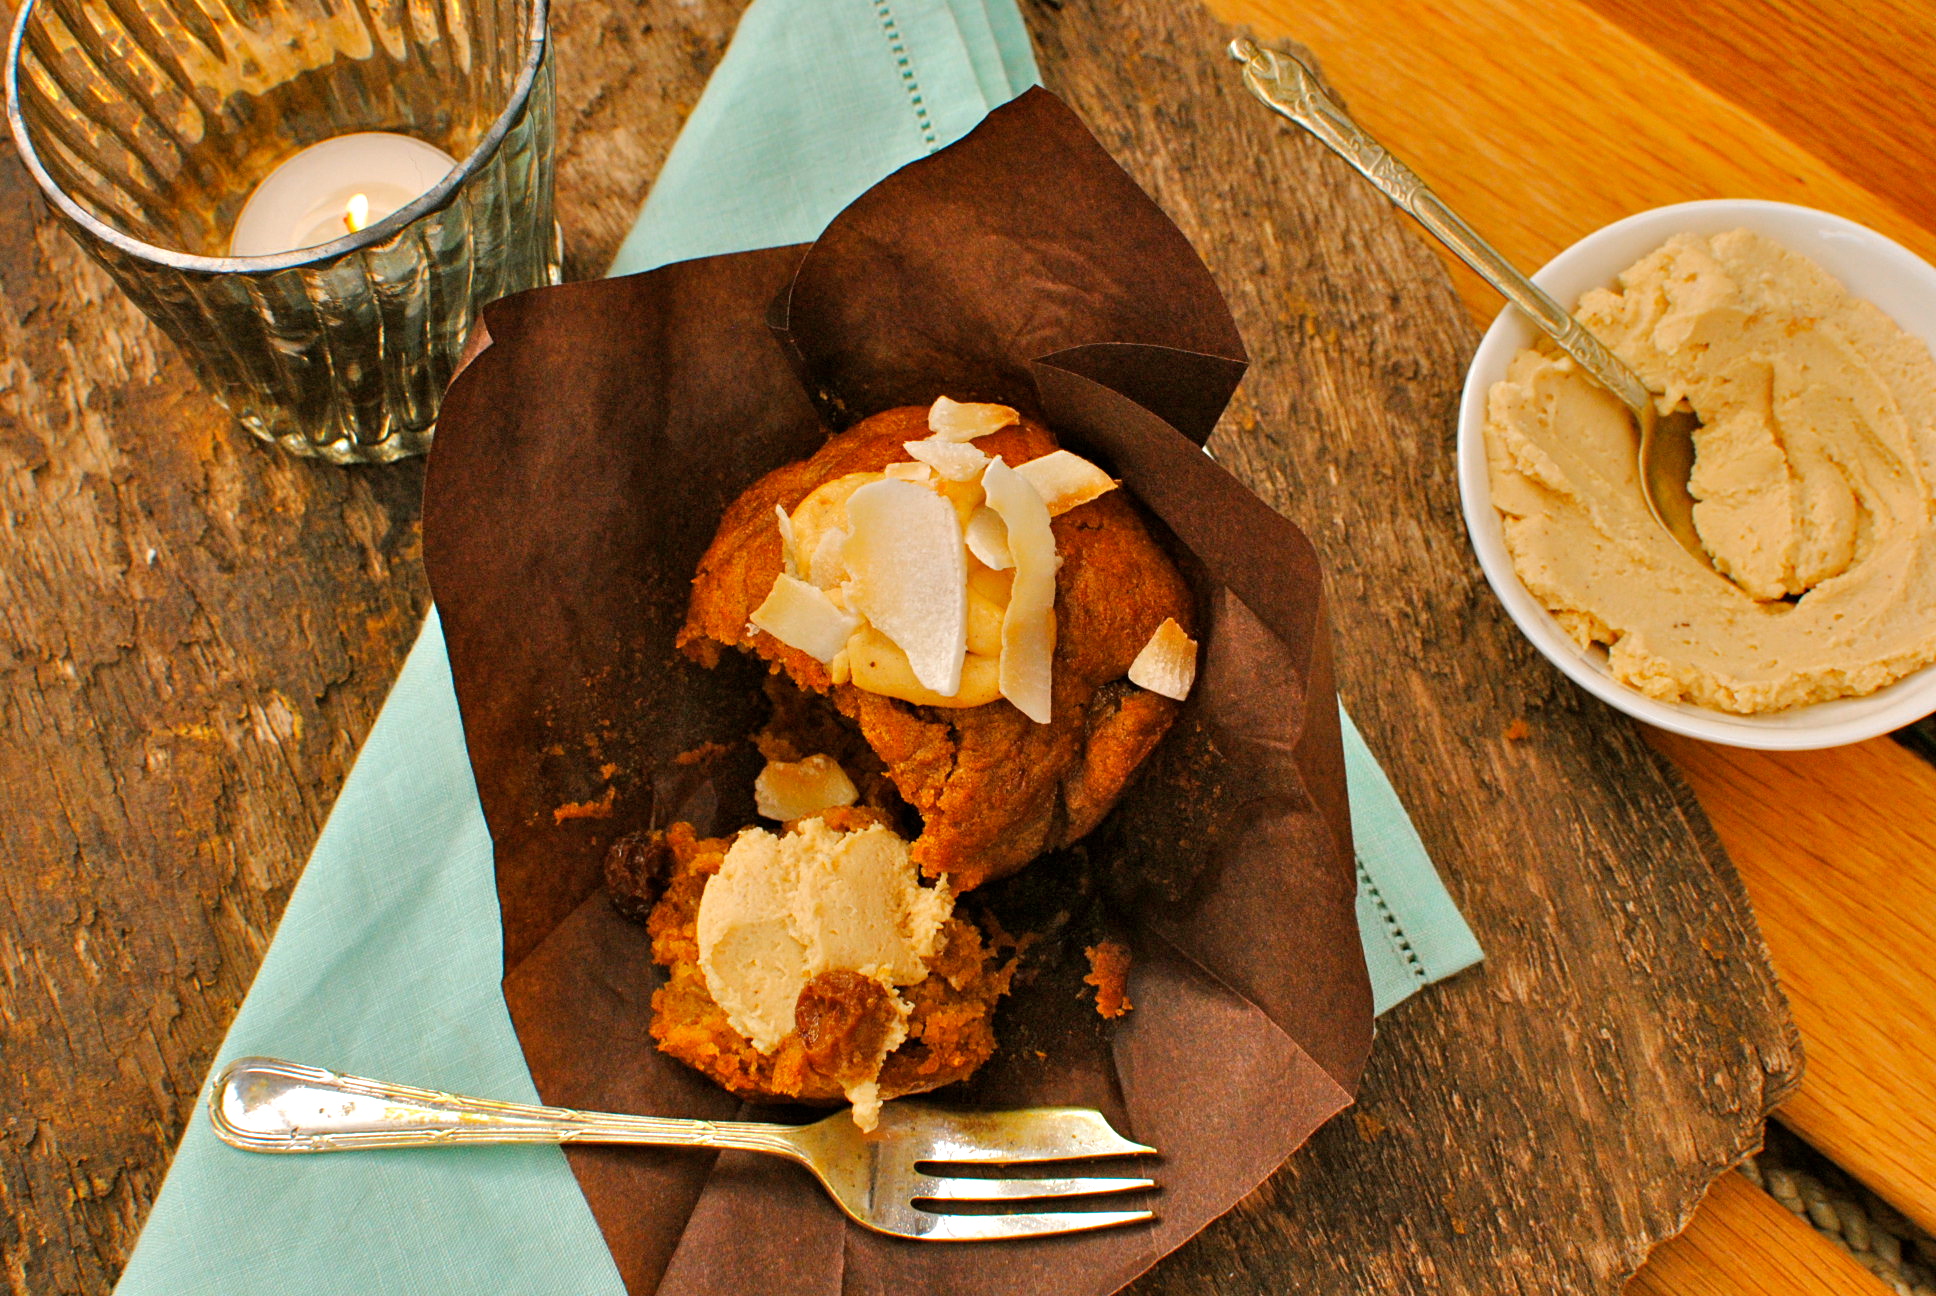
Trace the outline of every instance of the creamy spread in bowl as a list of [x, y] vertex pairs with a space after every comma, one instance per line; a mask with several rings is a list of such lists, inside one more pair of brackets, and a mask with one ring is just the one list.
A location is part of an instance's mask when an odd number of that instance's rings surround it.
[[1686, 399], [1702, 418], [1692, 485], [1697, 530], [1731, 585], [1686, 554], [1648, 515], [1634, 474], [1632, 425], [1620, 404], [1563, 356], [1541, 348], [1522, 351], [1489, 394], [1485, 432], [1492, 504], [1500, 511], [1506, 549], [1523, 584], [1581, 646], [1604, 643], [1613, 676], [1650, 697], [1750, 715], [1876, 691], [1936, 659], [1936, 363], [1925, 345], [1807, 259], [1754, 232], [1739, 230], [1710, 236], [1678, 235], [1620, 275], [1618, 288], [1583, 295], [1576, 314], [1670, 402]]

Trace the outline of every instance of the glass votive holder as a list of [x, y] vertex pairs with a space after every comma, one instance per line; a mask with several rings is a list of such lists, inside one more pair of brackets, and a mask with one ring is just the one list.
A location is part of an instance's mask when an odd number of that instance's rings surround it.
[[[210, 392], [255, 435], [295, 453], [345, 463], [389, 461], [427, 449], [444, 388], [480, 307], [504, 294], [558, 280], [559, 252], [553, 219], [554, 99], [545, 0], [80, 0], [23, 0], [9, 49], [6, 108], [20, 154], [61, 221], [135, 302], [185, 353]], [[371, 139], [423, 155], [433, 177], [442, 167], [431, 144], [456, 162], [423, 192], [356, 169], [374, 166]], [[280, 185], [356, 191], [339, 218], [251, 196], [273, 171]], [[247, 205], [258, 245], [264, 218], [284, 250], [249, 256], [237, 223]]]

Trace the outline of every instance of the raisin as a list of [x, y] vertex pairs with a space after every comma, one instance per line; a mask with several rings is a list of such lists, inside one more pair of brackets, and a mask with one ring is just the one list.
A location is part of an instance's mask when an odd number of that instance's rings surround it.
[[856, 972], [836, 969], [818, 974], [799, 992], [794, 1019], [810, 1065], [818, 1072], [844, 1084], [873, 1079], [899, 1016], [890, 991], [875, 980]]
[[635, 922], [645, 922], [664, 890], [670, 875], [672, 859], [663, 831], [641, 831], [622, 836], [609, 847], [604, 863], [605, 884], [614, 907], [620, 914]]

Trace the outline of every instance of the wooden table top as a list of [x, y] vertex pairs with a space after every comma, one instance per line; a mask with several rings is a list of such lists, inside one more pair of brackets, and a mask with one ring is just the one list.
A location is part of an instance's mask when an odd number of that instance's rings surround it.
[[[41, 1055], [112, 1055], [114, 1072], [73, 1103], [102, 1109], [88, 1128], [7, 1102], [0, 1119], [0, 1238], [10, 1290], [105, 1291], [140, 1222], [220, 1032], [238, 1002], [424, 602], [413, 517], [421, 466], [323, 475], [245, 444], [157, 336], [37, 208], [20, 167], [1, 166], [0, 441], [15, 507], [0, 522], [33, 561], [0, 569], [5, 726], [32, 741], [0, 743], [0, 787], [14, 797], [48, 786], [36, 752], [63, 763], [61, 801], [0, 835], [0, 1029]], [[1608, 219], [1673, 200], [1724, 195], [1782, 198], [1851, 215], [1936, 260], [1936, 183], [1919, 161], [1936, 119], [1936, 16], [1915, 0], [1716, 0], [1690, 19], [1667, 0], [1213, 0], [1219, 14], [1310, 45], [1358, 115], [1516, 259], [1529, 268]], [[1767, 757], [1661, 737], [1656, 739], [1692, 782], [1751, 892], [1809, 1052], [1807, 1080], [1780, 1116], [1805, 1138], [1925, 1225], [1936, 1224], [1936, 1057], [1925, 1022], [1936, 980], [1918, 956], [1936, 927], [1936, 770], [1887, 739], [1827, 753]], [[1882, 1291], [1848, 1257], [1737, 1176], [1723, 1176], [1687, 1234], [1659, 1250], [1634, 1289], [1684, 1293]], [[576, 140], [560, 156], [560, 192], [575, 195], [568, 221], [582, 247], [610, 249], [670, 140], [670, 126], [639, 130], [619, 101], [584, 95]], [[664, 40], [599, 6], [559, 7], [554, 21], [594, 63], [649, 79], [668, 103], [692, 104], [732, 25], [709, 11]], [[178, 793], [218, 765], [244, 771], [215, 804], [183, 804]], [[1453, 277], [1479, 319], [1497, 309], [1489, 291], [1457, 267]], [[11, 1076], [8, 1091], [60, 1089], [59, 1074]], [[58, 934], [39, 950], [3, 938], [14, 927]], [[248, 554], [292, 555], [273, 575], [250, 571]], [[62, 597], [89, 601], [87, 617], [42, 614]], [[584, 65], [560, 72], [566, 102]]]
[[[1915, 0], [1719, 0], [1695, 7], [1666, 0], [1397, 0], [1212, 0], [1221, 17], [1309, 45], [1358, 117], [1512, 259], [1529, 270], [1605, 222], [1651, 207], [1709, 197], [1767, 197], [1855, 218], [1936, 261], [1936, 177], [1925, 163], [1936, 126], [1936, 10]], [[1806, 1047], [1803, 1086], [1777, 1117], [1926, 1229], [1936, 1228], [1936, 976], [1926, 952], [1936, 933], [1936, 768], [1888, 738], [1821, 753], [1742, 752], [1659, 733], [1651, 735], [1691, 782], [1747, 884]], [[1663, 1292], [1881, 1292], [1881, 1284], [1743, 1180], [1724, 1178], [1686, 1235], [1662, 1248], [1635, 1288]], [[1497, 313], [1498, 296], [1448, 256], [1455, 282], [1480, 321]]]

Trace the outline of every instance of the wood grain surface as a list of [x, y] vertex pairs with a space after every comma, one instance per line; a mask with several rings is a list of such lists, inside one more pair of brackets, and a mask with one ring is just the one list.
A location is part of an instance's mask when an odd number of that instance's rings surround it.
[[1627, 1290], [1631, 1296], [1739, 1296], [1751, 1292], [1761, 1296], [1882, 1296], [1888, 1290], [1850, 1255], [1738, 1173], [1717, 1178], [1701, 1208], [1702, 1227], [1692, 1228], [1658, 1248]]
[[414, 525], [422, 468], [328, 473], [257, 449], [211, 408], [176, 355], [30, 198], [26, 173], [10, 158], [0, 165], [0, 720], [0, 785], [7, 808], [0, 843], [0, 1242], [13, 1292], [104, 1291], [133, 1239], [221, 1034], [254, 972], [297, 872], [416, 625], [425, 595]]
[[[1746, 111], [1854, 184], [1926, 222], [1936, 207], [1936, 175], [1928, 165], [1930, 132], [1936, 128], [1936, 7], [1919, 0], [1860, 0], [1860, 4], [1817, 0], [1711, 0], [1700, 6], [1669, 4], [1654, 0], [1584, 0], [1638, 42], [1677, 65], [1685, 82], [1704, 85], [1717, 97]], [[1564, 6], [1549, 6], [1562, 19]]]
[[[1719, 0], [1696, 7], [1651, 0], [1456, 0], [1424, 7], [1406, 0], [1213, 0], [1225, 17], [1309, 43], [1361, 119], [1515, 261], [1531, 269], [1601, 224], [1648, 207], [1709, 196], [1761, 197], [1800, 203], [1850, 216], [1936, 260], [1936, 175], [1924, 163], [1936, 132], [1936, 8], [1909, 0]], [[1929, 1024], [1936, 988], [1928, 953], [1936, 937], [1931, 871], [1936, 831], [1936, 769], [1883, 741], [1828, 753], [1751, 753], [1657, 735], [1707, 807], [1755, 902], [1808, 1050], [1808, 1078], [1780, 1118], [1926, 1228], [1936, 1228], [1936, 1047]], [[1450, 269], [1476, 319], [1489, 320], [1501, 306], [1496, 295], [1460, 265]], [[1790, 817], [1805, 806], [1806, 830]]]
[[[1491, 953], [1486, 968], [1412, 1000], [1385, 1020], [1359, 1111], [1327, 1128], [1272, 1184], [1145, 1281], [1144, 1291], [1610, 1291], [1690, 1213], [1712, 1176], [1756, 1143], [1760, 1117], [1797, 1074], [1792, 1035], [1737, 881], [1694, 802], [1634, 732], [1543, 667], [1505, 624], [1463, 545], [1449, 468], [1450, 410], [1473, 333], [1433, 257], [1348, 171], [1241, 99], [1217, 27], [1189, 5], [1026, 4], [1048, 77], [1199, 244], [1233, 303], [1258, 363], [1217, 443], [1222, 458], [1308, 529], [1331, 565], [1344, 692]], [[200, 1079], [346, 766], [413, 632], [423, 595], [416, 557], [417, 467], [346, 471], [284, 460], [247, 442], [195, 389], [183, 366], [50, 223], [11, 157], [0, 162], [0, 498], [8, 533], [0, 785], [8, 794], [0, 936], [6, 1090], [0, 1240], [10, 1291], [105, 1291], [134, 1237]], [[575, 277], [602, 267], [730, 31], [738, 5], [661, 2], [560, 7], [560, 207]], [[1530, 738], [1502, 737], [1522, 717]]]
[[[1932, 1018], [1936, 1016], [1936, 985], [1927, 956], [1936, 936], [1936, 818], [1918, 810], [1934, 801], [1929, 764], [1893, 741], [1881, 739], [1845, 748], [1796, 754], [1742, 753], [1704, 767], [1703, 794], [1716, 826], [1738, 860], [1765, 930], [1778, 952], [1778, 969], [1811, 1050], [1808, 1077], [1780, 1116], [1847, 1170], [1929, 1227], [1936, 1218], [1936, 1089], [1932, 1089]], [[1676, 760], [1691, 766], [1704, 758], [1695, 742], [1662, 734], [1656, 743]], [[1839, 788], [1860, 789], [1859, 796], [1832, 795]]]
[[[346, 470], [289, 458], [249, 439], [200, 390], [182, 360], [48, 216], [8, 137], [0, 135], [0, 635], [0, 786], [7, 807], [0, 847], [0, 1275], [15, 1296], [107, 1291], [133, 1243], [223, 1031], [247, 988], [306, 855], [415, 633], [427, 602], [417, 527], [422, 463]], [[568, 274], [601, 272], [734, 26], [736, 5], [559, 5], [559, 217], [570, 232]]]
[[[1250, 104], [1221, 50], [1228, 33], [1187, 6], [1142, 5], [1031, 10], [1045, 76], [1195, 241], [1231, 300], [1254, 365], [1213, 447], [1235, 471], [1307, 529], [1325, 560], [1336, 625], [1341, 689], [1489, 953], [1487, 965], [1404, 1004], [1383, 1022], [1356, 1120], [1330, 1125], [1263, 1191], [1156, 1272], [1150, 1290], [1616, 1291], [1654, 1242], [1679, 1230], [1715, 1172], [1759, 1141], [1752, 1114], [1782, 1097], [1796, 1073], [1785, 1014], [1771, 986], [1758, 987], [1760, 947], [1733, 874], [1690, 796], [1633, 730], [1540, 663], [1503, 618], [1464, 543], [1452, 474], [1452, 410], [1473, 334], [1428, 250], [1344, 163]], [[1534, 736], [1515, 744], [1502, 733], [1522, 717]]]

